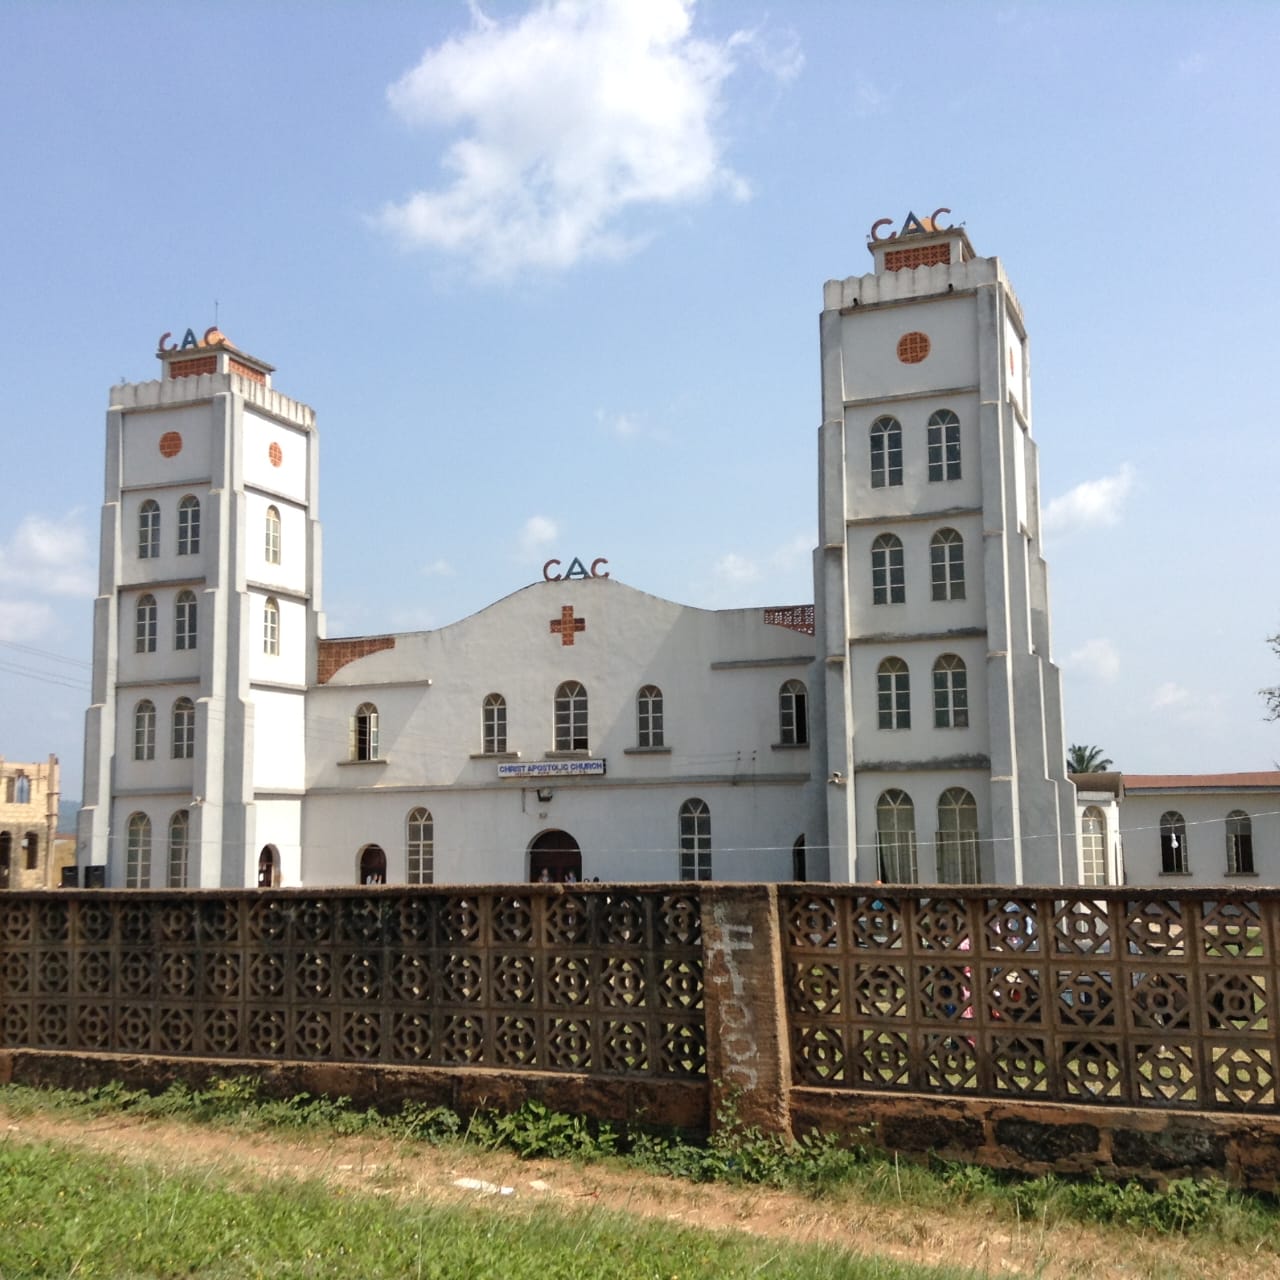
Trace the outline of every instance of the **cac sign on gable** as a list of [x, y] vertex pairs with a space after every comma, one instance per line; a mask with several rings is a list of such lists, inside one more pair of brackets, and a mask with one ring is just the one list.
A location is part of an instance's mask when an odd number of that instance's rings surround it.
[[553, 571], [561, 566], [561, 561], [557, 559], [550, 559], [543, 566], [543, 580], [554, 582], [566, 580], [611, 577], [607, 571], [601, 571], [601, 567], [609, 563], [606, 558], [599, 557], [592, 561], [589, 570], [580, 559], [576, 557], [571, 561], [569, 568], [562, 573]]

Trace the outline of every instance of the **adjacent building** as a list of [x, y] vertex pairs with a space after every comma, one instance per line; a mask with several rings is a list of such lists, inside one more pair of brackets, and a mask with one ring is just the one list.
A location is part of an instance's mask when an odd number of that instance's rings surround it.
[[60, 870], [54, 853], [60, 793], [59, 760], [51, 754], [46, 762], [34, 763], [9, 762], [0, 757], [0, 889], [31, 889], [52, 887], [59, 882]]

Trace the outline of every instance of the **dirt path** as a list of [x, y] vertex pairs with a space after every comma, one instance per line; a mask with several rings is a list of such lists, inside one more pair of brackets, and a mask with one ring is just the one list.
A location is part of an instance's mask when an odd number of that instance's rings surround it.
[[1280, 1258], [1251, 1257], [1169, 1237], [1149, 1239], [1072, 1224], [1058, 1227], [1000, 1221], [969, 1205], [948, 1212], [929, 1212], [846, 1199], [824, 1201], [772, 1190], [691, 1184], [617, 1169], [549, 1161], [524, 1161], [505, 1155], [362, 1137], [318, 1139], [314, 1134], [246, 1133], [117, 1115], [89, 1121], [46, 1115], [14, 1115], [0, 1107], [0, 1134], [8, 1141], [61, 1143], [129, 1161], [154, 1163], [168, 1170], [213, 1170], [232, 1179], [282, 1178], [317, 1179], [329, 1184], [409, 1200], [476, 1204], [502, 1213], [549, 1201], [574, 1213], [606, 1209], [716, 1230], [732, 1229], [781, 1240], [829, 1243], [862, 1253], [887, 1255], [904, 1261], [969, 1265], [989, 1276], [1083, 1277], [1241, 1280], [1280, 1275]]

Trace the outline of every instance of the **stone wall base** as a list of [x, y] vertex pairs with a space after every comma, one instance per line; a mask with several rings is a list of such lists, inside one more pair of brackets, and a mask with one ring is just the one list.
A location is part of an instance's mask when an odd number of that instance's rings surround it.
[[814, 1130], [840, 1134], [877, 1148], [923, 1159], [927, 1155], [1027, 1174], [1097, 1174], [1108, 1179], [1133, 1179], [1161, 1188], [1176, 1177], [1219, 1177], [1236, 1186], [1267, 1192], [1280, 1191], [1280, 1117], [1042, 1103], [981, 1098], [957, 1099], [915, 1094], [892, 1095], [795, 1086], [791, 1091], [791, 1125], [796, 1137]]

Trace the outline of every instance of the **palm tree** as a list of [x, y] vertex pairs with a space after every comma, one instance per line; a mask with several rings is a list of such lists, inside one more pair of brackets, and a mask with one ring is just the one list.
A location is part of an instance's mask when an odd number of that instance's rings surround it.
[[1104, 757], [1101, 747], [1073, 744], [1068, 748], [1067, 761], [1067, 772], [1074, 773], [1104, 772], [1111, 769], [1113, 761]]

